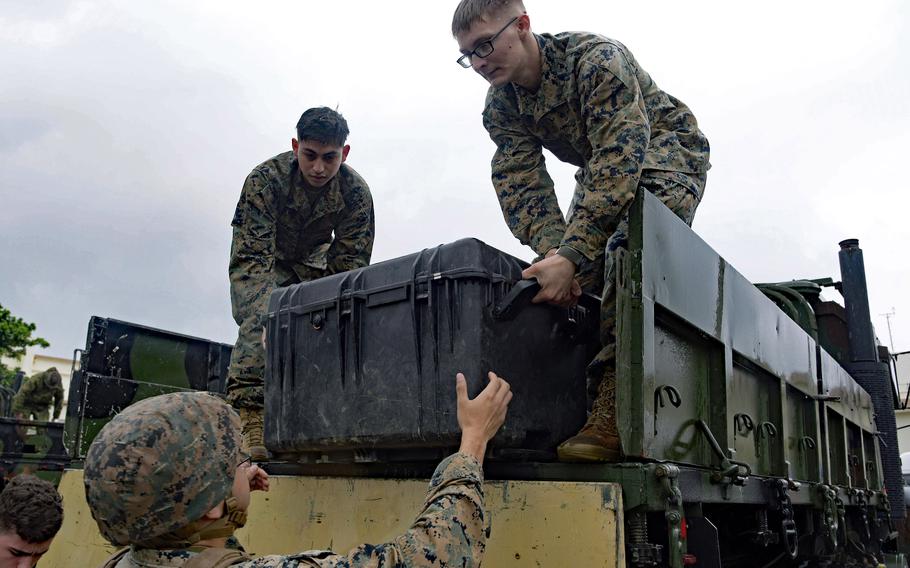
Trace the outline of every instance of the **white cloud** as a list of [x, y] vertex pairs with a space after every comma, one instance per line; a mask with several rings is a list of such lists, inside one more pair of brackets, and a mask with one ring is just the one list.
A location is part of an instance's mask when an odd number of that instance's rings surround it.
[[[275, 1], [257, 4], [208, 0], [197, 2], [0, 2], [0, 64], [5, 70], [0, 97], [0, 266], [17, 266], [14, 279], [0, 278], [0, 301], [35, 322], [60, 355], [81, 344], [89, 314], [98, 313], [227, 341], [234, 338], [226, 281], [229, 222], [244, 177], [254, 165], [288, 147], [299, 112], [312, 105], [338, 105], [351, 124], [352, 164], [372, 186], [379, 228], [374, 258], [383, 259], [469, 235], [527, 259], [532, 255], [512, 238], [503, 222], [488, 178], [492, 146], [479, 120], [485, 89], [483, 80], [453, 63], [458, 52], [449, 32], [452, 4], [421, 1], [325, 3]], [[910, 277], [905, 257], [908, 200], [901, 162], [910, 130], [908, 6], [897, 0], [865, 3], [771, 1], [759, 5], [722, 2], [593, 3], [587, 0], [527, 1], [535, 31], [590, 29], [623, 41], [661, 86], [693, 108], [713, 147], [706, 199], [696, 218], [695, 229], [745, 275], [758, 281], [837, 275], [837, 241], [858, 235], [865, 250], [874, 314], [896, 309], [892, 323], [896, 348], [910, 347], [910, 301], [902, 286]], [[572, 195], [574, 168], [548, 160], [564, 208]], [[42, 238], [32, 237], [35, 225], [42, 226]]]

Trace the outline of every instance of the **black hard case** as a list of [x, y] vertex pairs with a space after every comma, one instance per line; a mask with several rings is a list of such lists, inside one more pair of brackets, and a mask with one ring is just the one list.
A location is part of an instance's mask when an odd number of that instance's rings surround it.
[[529, 302], [533, 288], [515, 298], [525, 263], [474, 239], [463, 240], [356, 270], [275, 290], [270, 299], [267, 323], [267, 361], [265, 434], [267, 447], [280, 458], [294, 456], [301, 461], [375, 461], [429, 458], [457, 446], [460, 433], [456, 417], [455, 374], [462, 371], [467, 376], [469, 395], [475, 397], [487, 383], [486, 374], [492, 369], [510, 382], [514, 395], [506, 422], [490, 446], [496, 458], [553, 459], [556, 445], [576, 432], [585, 421], [585, 367], [596, 349], [597, 298], [586, 297], [588, 308], [565, 309]]

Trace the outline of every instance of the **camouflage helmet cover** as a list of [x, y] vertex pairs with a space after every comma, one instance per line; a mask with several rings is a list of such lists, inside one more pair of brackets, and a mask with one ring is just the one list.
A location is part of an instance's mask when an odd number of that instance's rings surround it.
[[181, 392], [148, 398], [128, 407], [104, 426], [91, 445], [85, 458], [84, 479], [87, 502], [103, 536], [113, 544], [119, 546], [151, 540], [190, 525], [230, 495], [240, 451], [240, 418], [227, 403], [216, 397], [202, 392]]

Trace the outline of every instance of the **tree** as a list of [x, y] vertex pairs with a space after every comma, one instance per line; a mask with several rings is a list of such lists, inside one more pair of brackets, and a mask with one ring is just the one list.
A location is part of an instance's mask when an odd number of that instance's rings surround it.
[[[37, 346], [46, 348], [50, 345], [46, 340], [40, 337], [31, 336], [36, 329], [36, 324], [26, 322], [22, 319], [15, 316], [7, 309], [0, 305], [0, 356], [13, 358], [17, 359], [25, 354], [28, 347]], [[0, 383], [12, 383], [12, 379], [15, 377], [16, 371], [7, 368], [0, 362]]]

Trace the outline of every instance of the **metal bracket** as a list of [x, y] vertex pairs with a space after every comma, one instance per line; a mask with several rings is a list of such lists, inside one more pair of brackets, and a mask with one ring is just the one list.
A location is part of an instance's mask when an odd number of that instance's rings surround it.
[[700, 429], [708, 441], [715, 454], [721, 461], [721, 469], [712, 473], [711, 479], [712, 483], [729, 485], [730, 484], [743, 486], [745, 483], [746, 479], [752, 475], [751, 467], [747, 463], [731, 459], [727, 457], [707, 423], [703, 420], [698, 420], [696, 424]]
[[654, 435], [658, 435], [658, 409], [665, 407], [663, 393], [666, 392], [669, 403], [676, 408], [679, 408], [682, 402], [681, 396], [678, 390], [674, 387], [670, 385], [661, 385], [656, 388], [654, 392], [654, 410], [653, 414], [654, 418]]
[[767, 421], [762, 423], [756, 428], [757, 432], [757, 439], [758, 443], [757, 448], [757, 455], [762, 456], [762, 440], [776, 438], [777, 434], [777, 428], [771, 421]]
[[754, 423], [751, 417], [745, 413], [739, 413], [734, 416], [734, 436], [738, 433], [742, 433], [742, 435], [746, 435], [750, 431], [754, 430]]
[[686, 551], [683, 503], [683, 498], [678, 482], [679, 470], [677, 466], [669, 464], [658, 464], [655, 470], [655, 475], [660, 481], [666, 495], [665, 512], [668, 534], [668, 565], [672, 568], [683, 568]]
[[839, 543], [838, 533], [839, 531], [839, 521], [837, 512], [836, 497], [836, 492], [832, 487], [825, 485], [818, 485], [819, 489], [822, 494], [822, 498], [824, 502], [823, 513], [823, 524], [825, 531], [825, 535], [828, 540], [832, 550], [837, 550]]
[[799, 537], [796, 524], [794, 520], [794, 510], [788, 492], [791, 490], [799, 490], [799, 484], [793, 480], [787, 479], [774, 479], [769, 481], [773, 488], [777, 499], [777, 506], [781, 514], [780, 541], [783, 544], [785, 552], [792, 559], [796, 559], [799, 551]]

